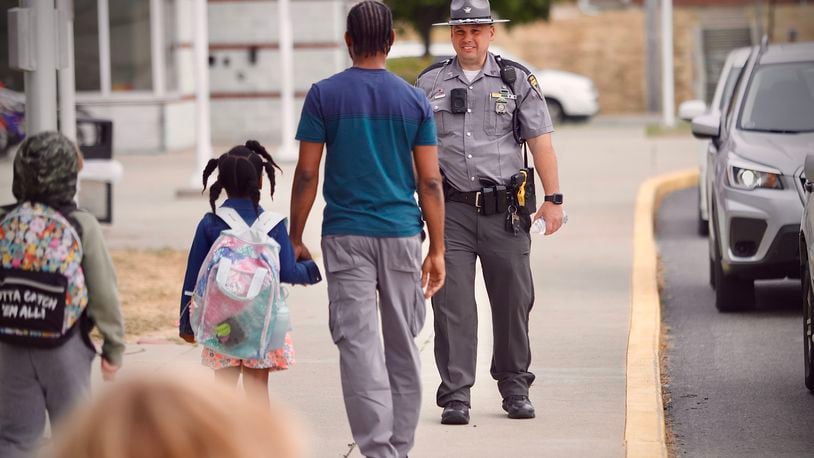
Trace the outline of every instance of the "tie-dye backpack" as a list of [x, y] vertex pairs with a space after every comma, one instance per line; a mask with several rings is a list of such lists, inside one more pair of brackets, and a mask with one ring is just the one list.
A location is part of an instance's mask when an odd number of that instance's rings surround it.
[[285, 217], [265, 211], [250, 228], [234, 209], [222, 207], [215, 213], [229, 225], [230, 229], [223, 231], [211, 248], [199, 271], [190, 306], [190, 322], [197, 342], [220, 353], [242, 359], [262, 359], [270, 350], [282, 347], [290, 325], [289, 314], [280, 280], [279, 244], [267, 234]]
[[80, 237], [69, 221], [57, 211], [43, 204], [26, 202], [13, 209], [0, 220], [0, 341], [26, 346], [53, 347], [60, 345], [71, 336], [87, 305], [88, 297], [82, 265], [83, 252]]

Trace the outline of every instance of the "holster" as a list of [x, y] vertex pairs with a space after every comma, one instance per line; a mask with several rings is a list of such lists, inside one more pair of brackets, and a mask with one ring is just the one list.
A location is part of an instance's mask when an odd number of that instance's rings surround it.
[[512, 200], [520, 214], [533, 214], [537, 211], [536, 200], [536, 194], [534, 176], [534, 167], [524, 167], [510, 178], [510, 187]]

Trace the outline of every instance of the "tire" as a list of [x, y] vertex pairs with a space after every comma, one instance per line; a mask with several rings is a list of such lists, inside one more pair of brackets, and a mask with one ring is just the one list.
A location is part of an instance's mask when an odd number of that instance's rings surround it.
[[754, 285], [754, 280], [741, 278], [726, 274], [723, 270], [720, 259], [713, 263], [716, 298], [715, 296], [715, 305], [719, 312], [725, 313], [741, 311], [753, 309], [755, 304]]
[[561, 104], [557, 100], [553, 99], [546, 99], [548, 110], [550, 117], [555, 126], [558, 124], [562, 123], [565, 117], [564, 112]]
[[803, 271], [801, 276], [803, 295], [803, 325], [804, 349], [805, 385], [809, 391], [814, 392], [814, 341], [812, 340], [814, 337], [814, 315], [814, 292], [811, 285], [811, 276], [807, 260], [803, 267]]
[[[723, 271], [721, 251], [719, 247], [720, 239], [717, 224], [714, 224], [713, 230], [715, 231], [715, 243], [710, 243], [710, 248], [714, 257], [710, 260], [710, 266], [711, 276], [710, 280], [715, 290], [715, 306], [719, 312], [724, 313], [741, 311], [753, 309], [755, 304], [754, 285], [754, 280], [742, 278], [727, 274]], [[717, 223], [717, 216], [713, 211], [709, 216], [713, 219], [713, 223]]]
[[715, 278], [715, 262], [711, 257], [709, 260], [709, 284], [712, 289], [716, 289]]

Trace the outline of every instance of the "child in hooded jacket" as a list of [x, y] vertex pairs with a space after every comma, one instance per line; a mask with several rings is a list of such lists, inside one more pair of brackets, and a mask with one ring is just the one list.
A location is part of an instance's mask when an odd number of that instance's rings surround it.
[[[105, 246], [101, 227], [93, 215], [77, 208], [75, 201], [78, 173], [83, 163], [81, 153], [71, 141], [57, 132], [43, 132], [29, 137], [21, 144], [14, 159], [12, 192], [18, 204], [0, 208], [0, 221], [15, 208], [24, 204], [45, 206], [57, 211], [73, 227], [81, 242], [81, 265], [87, 296], [86, 308], [64, 342], [53, 348], [34, 347], [0, 341], [0, 457], [26, 456], [35, 449], [43, 433], [47, 414], [57, 429], [59, 422], [75, 403], [89, 392], [91, 364], [97, 352], [88, 334], [95, 324], [102, 336], [101, 369], [104, 380], [111, 380], [121, 365], [124, 348], [124, 331], [113, 263]], [[38, 246], [38, 240], [18, 240], [12, 231], [0, 237], [0, 278], [4, 269], [14, 269], [20, 266], [20, 253], [42, 258], [46, 254], [29, 248]], [[39, 262], [33, 258], [23, 262]]]

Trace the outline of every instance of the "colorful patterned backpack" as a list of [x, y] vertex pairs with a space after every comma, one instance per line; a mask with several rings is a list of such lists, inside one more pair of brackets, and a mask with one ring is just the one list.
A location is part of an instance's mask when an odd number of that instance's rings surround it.
[[64, 216], [54, 209], [42, 204], [26, 202], [13, 209], [0, 220], [0, 341], [12, 344], [42, 347], [56, 347], [69, 338], [87, 306], [88, 298], [84, 275], [81, 265], [83, 256], [81, 240], [76, 230]]
[[289, 312], [285, 300], [285, 293], [280, 284], [280, 245], [268, 235], [269, 231], [286, 218], [277, 214], [264, 211], [250, 228], [234, 209], [222, 207], [215, 213], [229, 225], [230, 229], [223, 231], [211, 248], [199, 272], [190, 305], [190, 322], [197, 342], [220, 353], [242, 359], [263, 359], [270, 350], [283, 347], [285, 336], [290, 326]]

